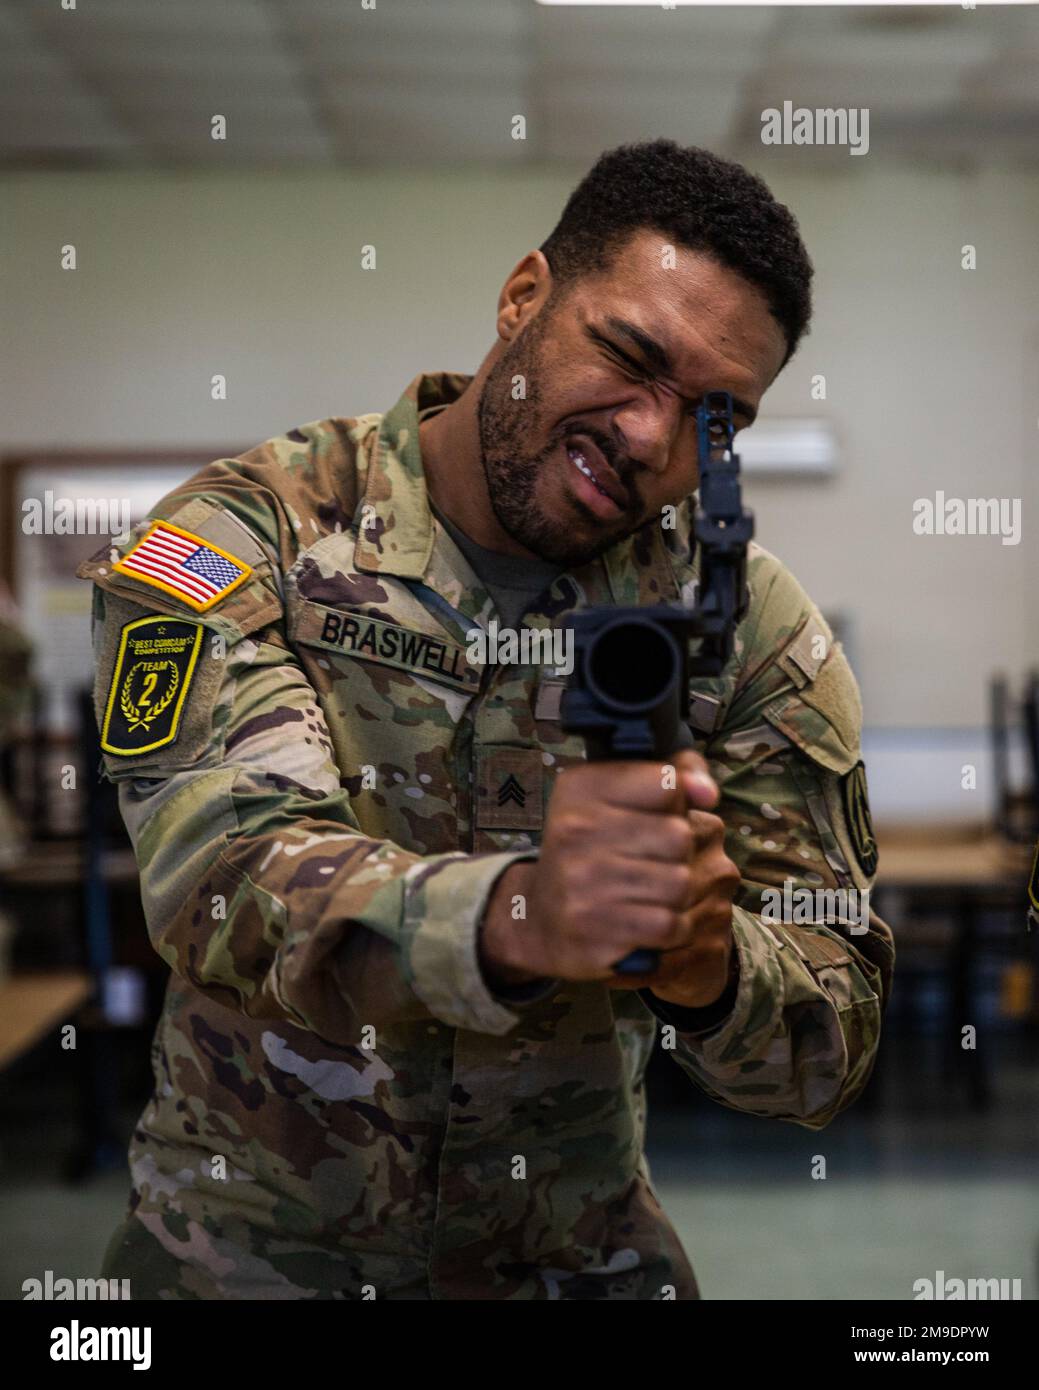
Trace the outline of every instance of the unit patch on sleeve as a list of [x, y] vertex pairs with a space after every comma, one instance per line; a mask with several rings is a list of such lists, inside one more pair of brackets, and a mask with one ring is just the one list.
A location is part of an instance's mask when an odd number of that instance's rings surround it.
[[868, 802], [868, 794], [864, 764], [860, 760], [843, 779], [841, 784], [843, 804], [850, 839], [862, 869], [869, 876], [876, 872], [878, 861], [878, 852]]
[[126, 624], [122, 630], [101, 733], [101, 748], [108, 753], [127, 757], [156, 750], [176, 740], [182, 712], [200, 652], [204, 629], [203, 624], [159, 616], [149, 616]]
[[253, 569], [246, 562], [213, 544], [165, 521], [159, 521], [112, 568], [142, 583], [155, 586], [201, 612], [210, 608], [248, 578]]

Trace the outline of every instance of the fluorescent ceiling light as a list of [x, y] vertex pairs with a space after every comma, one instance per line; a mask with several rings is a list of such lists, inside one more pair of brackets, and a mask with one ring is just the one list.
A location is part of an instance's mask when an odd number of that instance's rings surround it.
[[837, 460], [836, 438], [828, 421], [811, 418], [765, 418], [736, 436], [735, 449], [740, 458], [742, 470], [750, 476], [771, 474], [812, 476], [829, 475], [835, 471]]
[[[639, 6], [660, 9], [672, 9], [678, 6], [687, 7], [713, 7], [753, 5], [760, 8], [763, 0], [535, 0], [539, 4], [545, 6]], [[906, 6], [906, 0], [767, 0], [769, 8], [777, 6], [833, 5], [853, 5], [857, 7], [892, 5]], [[935, 5], [945, 5], [949, 8], [963, 9], [963, 5], [955, 0], [912, 0], [913, 6], [924, 4]], [[975, 0], [976, 5], [999, 4], [1036, 4], [1039, 0]]]

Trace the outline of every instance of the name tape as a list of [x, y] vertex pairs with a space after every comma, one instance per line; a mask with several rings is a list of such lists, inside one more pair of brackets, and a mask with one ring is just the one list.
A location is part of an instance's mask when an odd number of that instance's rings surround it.
[[297, 637], [303, 644], [321, 647], [409, 672], [472, 694], [479, 688], [482, 668], [469, 662], [465, 647], [430, 634], [359, 614], [352, 614], [309, 601], [305, 605]]

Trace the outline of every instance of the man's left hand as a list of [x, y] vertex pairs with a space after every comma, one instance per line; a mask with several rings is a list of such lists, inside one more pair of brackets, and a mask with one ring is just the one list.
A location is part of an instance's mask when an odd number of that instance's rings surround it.
[[649, 989], [661, 1000], [684, 1007], [701, 1008], [715, 1002], [726, 989], [735, 960], [732, 933], [732, 904], [740, 883], [740, 871], [724, 852], [725, 823], [713, 813], [692, 809], [686, 814], [694, 833], [694, 844], [689, 863], [692, 879], [684, 915], [688, 942], [660, 954], [660, 967], [651, 975], [613, 977], [610, 988]]

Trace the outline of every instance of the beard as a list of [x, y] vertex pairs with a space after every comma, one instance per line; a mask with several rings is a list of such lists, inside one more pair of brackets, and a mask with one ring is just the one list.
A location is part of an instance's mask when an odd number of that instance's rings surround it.
[[[568, 568], [589, 562], [642, 525], [641, 509], [632, 486], [626, 483], [631, 505], [612, 528], [580, 509], [600, 534], [595, 540], [581, 540], [571, 517], [549, 514], [537, 499], [539, 481], [553, 465], [552, 458], [577, 426], [564, 426], [555, 431], [544, 448], [531, 454], [524, 445], [536, 430], [543, 398], [539, 383], [539, 346], [551, 322], [544, 308], [502, 354], [485, 381], [477, 406], [481, 456], [491, 505], [500, 525], [512, 539], [544, 560]], [[623, 481], [625, 477], [613, 439], [582, 423], [579, 430], [593, 439]], [[518, 376], [525, 381], [525, 398], [516, 401], [512, 396], [512, 380]]]

